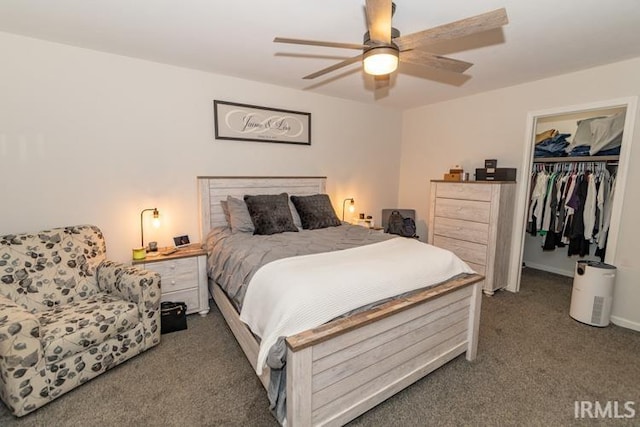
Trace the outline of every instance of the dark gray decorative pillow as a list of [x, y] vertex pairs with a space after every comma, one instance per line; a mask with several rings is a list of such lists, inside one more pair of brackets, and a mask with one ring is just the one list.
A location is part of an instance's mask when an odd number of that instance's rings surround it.
[[290, 208], [288, 202], [288, 197], [287, 193], [282, 193], [278, 195], [245, 195], [244, 200], [247, 206], [252, 221], [255, 228], [254, 234], [261, 235], [269, 235], [288, 231], [297, 232], [298, 230], [294, 224]]
[[341, 222], [337, 216], [332, 206], [329, 196], [326, 194], [318, 194], [309, 196], [291, 196], [291, 199], [301, 219], [303, 229], [318, 229], [336, 226], [340, 226]]

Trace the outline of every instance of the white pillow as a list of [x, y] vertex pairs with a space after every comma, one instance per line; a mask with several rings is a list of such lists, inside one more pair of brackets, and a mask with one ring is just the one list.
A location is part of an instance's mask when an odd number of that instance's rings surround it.
[[302, 230], [302, 222], [299, 214], [293, 203], [290, 198], [289, 198], [288, 202], [294, 224], [298, 229], [298, 230]]

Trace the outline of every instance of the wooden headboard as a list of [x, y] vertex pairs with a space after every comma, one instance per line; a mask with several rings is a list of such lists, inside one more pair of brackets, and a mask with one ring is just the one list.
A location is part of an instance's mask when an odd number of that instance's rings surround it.
[[285, 192], [291, 195], [312, 195], [326, 192], [326, 177], [217, 177], [197, 176], [199, 197], [200, 223], [200, 241], [204, 241], [212, 227], [227, 225], [220, 202], [230, 196], [242, 199], [244, 195], [275, 194]]

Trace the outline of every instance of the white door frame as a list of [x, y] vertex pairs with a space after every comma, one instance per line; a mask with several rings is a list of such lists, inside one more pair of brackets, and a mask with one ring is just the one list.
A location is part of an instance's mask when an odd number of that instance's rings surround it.
[[605, 262], [614, 265], [616, 264], [616, 258], [617, 244], [628, 170], [634, 127], [637, 111], [638, 96], [630, 97], [570, 106], [538, 111], [528, 113], [523, 156], [521, 168], [521, 179], [517, 186], [517, 200], [512, 240], [513, 255], [510, 260], [508, 291], [518, 292], [520, 288], [521, 270], [523, 256], [527, 218], [528, 194], [531, 178], [530, 170], [532, 165], [536, 125], [538, 119], [552, 116], [606, 109], [626, 107], [626, 112], [622, 143], [617, 175], [610, 227], [608, 235]]

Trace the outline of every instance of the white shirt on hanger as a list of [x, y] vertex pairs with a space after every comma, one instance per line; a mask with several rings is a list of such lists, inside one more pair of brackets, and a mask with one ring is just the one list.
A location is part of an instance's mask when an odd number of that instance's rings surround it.
[[593, 236], [593, 231], [595, 226], [596, 212], [596, 201], [597, 193], [595, 179], [595, 175], [591, 173], [586, 174], [586, 179], [588, 179], [587, 195], [585, 200], [585, 204], [583, 212], [584, 230], [584, 238], [590, 241]]

